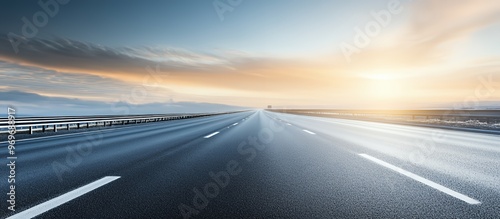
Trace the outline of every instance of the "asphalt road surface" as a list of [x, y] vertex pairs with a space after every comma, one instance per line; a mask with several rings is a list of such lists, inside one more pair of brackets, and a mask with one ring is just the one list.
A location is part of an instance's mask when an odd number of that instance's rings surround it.
[[249, 111], [240, 113], [173, 121], [134, 125], [20, 140], [16, 144], [16, 212], [7, 211], [8, 188], [7, 143], [1, 143], [1, 155], [4, 162], [1, 172], [2, 218], [244, 218], [500, 218], [500, 136], [496, 135], [339, 119], [311, 117], [260, 111]]

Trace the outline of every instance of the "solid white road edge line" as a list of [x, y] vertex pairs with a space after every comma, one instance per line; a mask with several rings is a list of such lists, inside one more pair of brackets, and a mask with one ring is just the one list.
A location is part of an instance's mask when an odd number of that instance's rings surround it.
[[417, 181], [433, 188], [465, 202], [472, 205], [481, 204], [481, 202], [472, 198], [443, 186], [439, 184], [412, 173], [395, 166], [366, 154], [360, 154], [358, 155], [373, 162], [380, 165], [390, 169], [403, 175], [413, 179]]
[[209, 138], [215, 135], [219, 134], [219, 132], [215, 132], [213, 133], [208, 135], [203, 138]]
[[32, 218], [50, 210], [59, 206], [74, 199], [87, 193], [98, 188], [115, 180], [120, 178], [120, 176], [107, 176], [98, 180], [69, 192], [57, 197], [37, 205], [26, 210], [11, 216], [6, 219], [17, 219], [17, 218], [21, 219]]

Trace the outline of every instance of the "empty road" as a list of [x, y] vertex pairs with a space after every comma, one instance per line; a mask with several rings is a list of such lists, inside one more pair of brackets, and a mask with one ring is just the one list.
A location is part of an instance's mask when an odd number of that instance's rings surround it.
[[360, 121], [292, 115], [259, 110], [246, 112], [182, 120], [115, 127], [105, 129], [20, 140], [16, 142], [16, 213], [9, 212], [5, 201], [8, 197], [6, 142], [0, 143], [4, 166], [1, 170], [2, 218], [260, 218], [500, 218], [500, 135], [486, 134]]

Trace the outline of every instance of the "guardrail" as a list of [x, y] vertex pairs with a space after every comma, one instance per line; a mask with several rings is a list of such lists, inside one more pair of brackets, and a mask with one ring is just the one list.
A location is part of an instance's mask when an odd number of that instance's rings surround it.
[[[30, 135], [37, 131], [45, 132], [49, 130], [55, 132], [59, 130], [65, 130], [87, 128], [94, 127], [133, 124], [155, 122], [203, 117], [241, 112], [240, 111], [236, 111], [234, 112], [210, 113], [186, 114], [160, 114], [142, 115], [120, 116], [82, 116], [48, 117], [16, 117], [14, 121], [15, 123], [16, 132], [28, 132]], [[9, 123], [8, 119], [0, 119], [0, 134], [9, 132]]]
[[358, 119], [362, 118], [371, 119], [405, 119], [412, 120], [435, 119], [457, 121], [478, 120], [476, 121], [491, 123], [496, 123], [500, 122], [500, 110], [342, 110], [320, 109], [269, 109], [269, 111], [285, 113], [308, 115], [313, 115], [343, 118], [354, 118]]

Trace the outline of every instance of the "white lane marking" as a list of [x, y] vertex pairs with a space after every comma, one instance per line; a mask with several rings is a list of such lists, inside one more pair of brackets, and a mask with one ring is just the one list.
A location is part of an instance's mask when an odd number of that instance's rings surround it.
[[219, 132], [215, 132], [213, 133], [208, 135], [203, 138], [209, 138], [215, 135], [219, 134]]
[[107, 176], [98, 180], [69, 192], [57, 197], [37, 205], [19, 213], [7, 218], [8, 219], [15, 219], [20, 218], [18, 219], [32, 218], [59, 206], [74, 199], [87, 193], [98, 188], [115, 180], [120, 178], [120, 176]]
[[290, 123], [286, 123], [287, 125], [292, 126]]
[[315, 133], [307, 130], [303, 129], [303, 131], [310, 134], [315, 135]]
[[360, 154], [358, 155], [378, 164], [385, 167], [390, 169], [403, 175], [413, 179], [426, 185], [438, 190], [451, 196], [461, 200], [469, 204], [473, 205], [477, 204], [481, 204], [481, 202], [465, 195], [457, 192], [434, 182], [417, 175], [390, 164], [388, 163], [373, 157], [366, 154]]
[[233, 126], [235, 126], [239, 124], [240, 123], [234, 123]]

